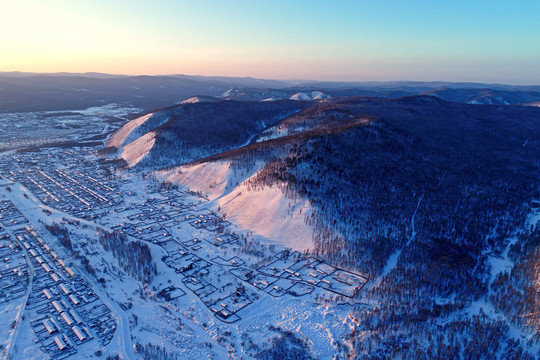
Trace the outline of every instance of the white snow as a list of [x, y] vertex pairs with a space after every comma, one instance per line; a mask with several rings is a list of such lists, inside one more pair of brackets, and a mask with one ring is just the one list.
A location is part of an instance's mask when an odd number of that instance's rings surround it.
[[123, 145], [129, 135], [138, 127], [147, 121], [154, 113], [150, 113], [130, 121], [123, 126], [116, 132], [111, 136], [108, 142], [108, 146], [117, 147], [117, 148]]
[[219, 99], [211, 96], [193, 96], [180, 102], [180, 104], [191, 104], [204, 102], [208, 103], [209, 102], [215, 102], [219, 101]]
[[191, 166], [183, 166], [170, 171], [160, 173], [160, 176], [173, 183], [186, 186], [192, 191], [201, 192], [211, 200], [213, 200], [228, 193], [245, 180], [252, 174], [246, 170], [245, 171], [230, 169], [231, 161], [217, 161], [204, 163]]
[[330, 97], [328, 95], [323, 93], [320, 91], [312, 91], [311, 93], [307, 94], [303, 92], [299, 92], [292, 95], [289, 99], [292, 100], [301, 101], [314, 100], [318, 100]]
[[525, 228], [532, 232], [538, 226], [540, 226], [540, 209], [536, 209], [532, 211], [531, 212], [528, 216], [525, 223]]
[[314, 91], [312, 92], [311, 93], [311, 98], [314, 100], [322, 99], [324, 98], [328, 98], [329, 96], [319, 91]]
[[304, 215], [308, 212], [312, 212], [308, 200], [296, 200], [288, 199], [278, 187], [266, 187], [249, 192], [247, 186], [243, 184], [228, 195], [219, 199], [218, 203], [223, 212], [227, 214], [227, 219], [243, 229], [270, 240], [274, 240], [295, 250], [313, 249], [313, 243], [312, 239], [313, 229], [304, 223]]
[[140, 162], [151, 150], [156, 139], [156, 133], [151, 131], [136, 140], [125, 146], [122, 153], [121, 158], [127, 161], [130, 168]]
[[[75, 110], [69, 110], [69, 112], [75, 112], [85, 116], [120, 116], [118, 117], [124, 116], [128, 114], [130, 109], [115, 103], [111, 103], [106, 105], [86, 108], [87, 109]], [[43, 114], [51, 114], [58, 113], [58, 111], [44, 111]]]
[[194, 96], [182, 101], [181, 100], [181, 104], [196, 103], [198, 103], [202, 101], [202, 99], [201, 98], [197, 96]]
[[222, 97], [227, 97], [233, 94], [236, 91], [232, 88], [224, 92], [221, 96]]
[[290, 100], [302, 101], [311, 100], [311, 97], [306, 94], [302, 92], [297, 92], [299, 93], [296, 93], [290, 97]]
[[309, 201], [302, 199], [289, 199], [279, 187], [263, 187], [250, 185], [249, 181], [257, 175], [256, 171], [260, 170], [262, 164], [258, 164], [249, 170], [231, 170], [229, 161], [220, 161], [201, 164], [189, 167], [181, 167], [169, 172], [163, 172], [158, 174], [171, 182], [188, 188], [194, 191], [199, 191], [213, 201], [216, 207], [220, 207], [222, 214], [226, 214], [226, 218], [242, 230], [261, 237], [270, 242], [276, 242], [296, 250], [313, 249], [312, 233], [313, 235], [313, 228], [304, 222], [306, 213], [311, 213], [311, 207]]

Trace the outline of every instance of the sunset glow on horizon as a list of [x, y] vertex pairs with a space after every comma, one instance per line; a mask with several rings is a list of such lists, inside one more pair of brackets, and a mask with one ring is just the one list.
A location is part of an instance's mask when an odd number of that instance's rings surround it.
[[434, 80], [496, 82], [515, 84], [540, 84], [540, 49], [537, 45], [540, 34], [540, 23], [536, 18], [540, 12], [540, 3], [533, 1], [514, 3], [503, 1], [482, 1], [443, 3], [416, 0], [405, 2], [396, 0], [380, 2], [356, 1], [316, 2], [311, 1], [277, 2], [225, 1], [197, 2], [159, 0], [154, 2], [117, 0], [108, 2], [49, 0], [1, 1], [0, 42], [0, 71], [45, 72], [97, 72], [132, 75], [185, 74], [235, 76], [250, 76], [262, 78], [354, 81], [391, 80]]

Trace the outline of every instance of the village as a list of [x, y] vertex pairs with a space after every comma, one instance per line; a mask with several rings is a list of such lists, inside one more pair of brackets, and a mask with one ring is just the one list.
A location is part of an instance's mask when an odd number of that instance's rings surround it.
[[[1, 214], [0, 221], [5, 228], [3, 233], [0, 250], [9, 270], [15, 267], [16, 272], [2, 271], [2, 296], [9, 298], [27, 296], [23, 305], [25, 316], [29, 321], [43, 351], [53, 359], [61, 359], [76, 353], [79, 346], [92, 341], [98, 341], [103, 345], [108, 345], [117, 326], [110, 310], [93, 291], [87, 281], [66, 264], [66, 260], [59, 257], [54, 248], [44, 241], [31, 225], [20, 226], [29, 222], [14, 206], [10, 201], [0, 201]], [[26, 278], [23, 282], [15, 277]]]
[[[112, 167], [93, 158], [91, 149], [82, 148], [42, 152], [17, 153], [11, 156], [0, 157], [0, 176], [6, 191], [20, 184], [44, 206], [41, 211], [45, 217], [53, 209], [69, 215], [69, 221], [92, 221], [95, 225], [162, 248], [166, 255], [154, 261], [161, 261], [175, 273], [180, 283], [160, 288], [157, 296], [164, 302], [174, 301], [191, 292], [216, 319], [224, 323], [233, 323], [240, 320], [245, 309], [269, 296], [276, 299], [284, 296], [301, 297], [327, 293], [343, 299], [352, 299], [367, 282], [366, 277], [332, 266], [317, 258], [278, 247], [271, 253], [255, 256], [244, 251], [247, 240], [233, 225], [207, 204], [207, 199], [200, 194], [176, 187], [164, 186], [150, 176], [140, 179], [131, 174], [120, 174]], [[2, 258], [18, 258], [10, 266], [18, 271], [2, 271], [2, 296], [24, 296], [29, 282], [31, 287], [24, 310], [42, 350], [54, 359], [61, 359], [77, 353], [78, 347], [97, 340], [104, 347], [111, 341], [117, 327], [117, 317], [96, 293], [85, 277], [84, 271], [69, 267], [54, 248], [35, 230], [32, 223], [9, 201], [1, 201], [0, 206], [0, 223], [10, 231], [3, 233]], [[7, 281], [15, 276], [26, 281]]]

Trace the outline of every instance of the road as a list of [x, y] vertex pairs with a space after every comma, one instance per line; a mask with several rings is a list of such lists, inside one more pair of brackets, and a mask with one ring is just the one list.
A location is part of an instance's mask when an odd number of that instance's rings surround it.
[[20, 241], [15, 237], [11, 234], [19, 246], [24, 251], [25, 255], [25, 260], [28, 266], [29, 270], [29, 279], [26, 293], [22, 304], [17, 315], [16, 320], [16, 325], [9, 344], [7, 350], [6, 359], [12, 359], [12, 353], [13, 349], [17, 343], [18, 334], [21, 327], [22, 317], [25, 311], [26, 306], [33, 287], [33, 282], [35, 271], [33, 266], [30, 260], [29, 255], [26, 249]]
[[[114, 355], [118, 353], [122, 359], [135, 359], [132, 343], [128, 317], [124, 311], [101, 290], [101, 286], [94, 281], [93, 277], [86, 272], [84, 267], [80, 266], [77, 271], [85, 274], [84, 279], [91, 285], [92, 289], [98, 296], [112, 311], [116, 315], [117, 323], [117, 327], [115, 335], [111, 343], [104, 351], [104, 355]], [[43, 233], [47, 231], [39, 221], [39, 217], [36, 214], [36, 209], [47, 208], [42, 206], [35, 196], [27, 189], [20, 184], [14, 183], [14, 190], [6, 194], [7, 196], [31, 223], [38, 232]], [[12, 344], [16, 344], [16, 337], [20, 323], [19, 319], [23, 312], [33, 284], [34, 269], [31, 263], [29, 263], [29, 256], [24, 247], [18, 242], [24, 250], [26, 254], [26, 260], [31, 270], [31, 275], [27, 292], [24, 304], [18, 316], [17, 323], [13, 338]], [[80, 222], [96, 226], [96, 224], [61, 213], [54, 211], [56, 216], [64, 216], [73, 219], [79, 220]], [[29, 195], [27, 198], [16, 193], [18, 188], [21, 192]], [[114, 346], [113, 341], [115, 341], [117, 346]], [[8, 360], [10, 351], [8, 351]]]

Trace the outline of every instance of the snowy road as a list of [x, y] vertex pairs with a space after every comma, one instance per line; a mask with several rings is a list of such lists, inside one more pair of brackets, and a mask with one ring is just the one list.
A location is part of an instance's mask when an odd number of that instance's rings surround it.
[[22, 317], [24, 314], [27, 303], [33, 287], [34, 269], [33, 265], [31, 263], [30, 258], [26, 249], [20, 241], [15, 237], [13, 237], [25, 254], [25, 260], [29, 268], [29, 277], [28, 284], [25, 296], [17, 315], [15, 328], [11, 338], [10, 344], [8, 344], [6, 359], [11, 359], [14, 346], [17, 342], [18, 334], [21, 327]]

